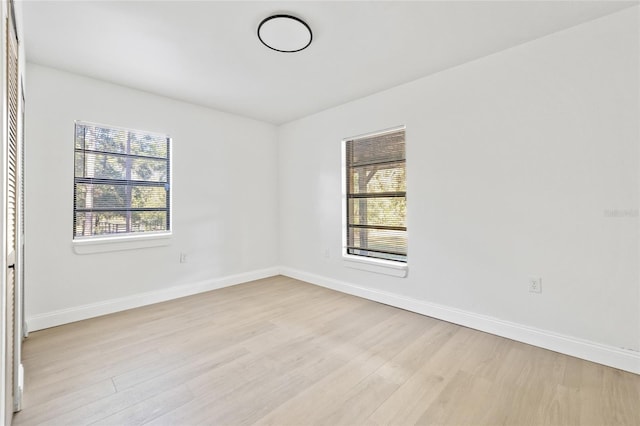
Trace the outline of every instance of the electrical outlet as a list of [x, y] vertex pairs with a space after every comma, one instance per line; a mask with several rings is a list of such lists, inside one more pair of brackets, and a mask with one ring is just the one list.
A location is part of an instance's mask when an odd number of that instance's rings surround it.
[[530, 278], [529, 283], [529, 292], [534, 293], [541, 293], [542, 291], [542, 279], [540, 278]]
[[187, 263], [187, 254], [181, 252], [180, 255], [180, 263]]

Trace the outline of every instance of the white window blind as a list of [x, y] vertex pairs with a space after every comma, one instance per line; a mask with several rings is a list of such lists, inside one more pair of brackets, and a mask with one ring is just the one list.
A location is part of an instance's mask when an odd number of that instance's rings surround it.
[[88, 237], [166, 232], [170, 231], [171, 198], [170, 193], [170, 138], [166, 136], [142, 131], [124, 129], [76, 121], [75, 130], [74, 212], [73, 235], [75, 240]]
[[347, 217], [346, 254], [404, 262], [407, 261], [406, 197], [405, 158], [405, 130], [396, 130], [359, 137], [345, 141], [346, 179], [346, 211]]

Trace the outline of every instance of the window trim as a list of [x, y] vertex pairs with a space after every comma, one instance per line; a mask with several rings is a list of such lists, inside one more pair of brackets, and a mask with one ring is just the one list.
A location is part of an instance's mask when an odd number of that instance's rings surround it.
[[343, 265], [348, 268], [366, 271], [403, 278], [407, 276], [408, 272], [408, 263], [390, 260], [354, 255], [343, 253]]
[[145, 248], [167, 246], [169, 245], [172, 235], [171, 231], [164, 232], [133, 234], [105, 237], [100, 236], [96, 237], [85, 237], [81, 239], [72, 240], [72, 245], [73, 251], [77, 254], [87, 254]]
[[[167, 224], [169, 228], [165, 231], [156, 231], [132, 233], [110, 234], [91, 236], [72, 236], [72, 249], [77, 254], [84, 254], [163, 246], [167, 246], [173, 234], [173, 139], [169, 134], [111, 125], [81, 120], [75, 120], [73, 124], [74, 143], [73, 167], [75, 171], [75, 130], [77, 125], [87, 125], [131, 132], [140, 132], [168, 139], [168, 176], [169, 192], [167, 200], [169, 205], [167, 213], [168, 217]], [[75, 189], [72, 196], [73, 213], [75, 217]], [[73, 184], [75, 188], [76, 179], [74, 170], [73, 176]]]
[[[353, 140], [368, 137], [374, 137], [396, 132], [401, 131], [405, 131], [405, 142], [406, 140], [406, 125], [400, 125], [393, 127], [384, 129], [379, 131], [360, 134], [342, 139], [341, 146], [342, 208], [342, 237], [341, 241], [343, 265], [350, 268], [403, 278], [407, 276], [408, 272], [408, 256], [406, 261], [401, 261], [362, 256], [351, 254], [348, 253], [348, 223], [347, 206], [348, 200], [347, 196], [348, 192], [347, 183], [347, 142]], [[405, 152], [405, 162], [406, 160], [406, 150]]]

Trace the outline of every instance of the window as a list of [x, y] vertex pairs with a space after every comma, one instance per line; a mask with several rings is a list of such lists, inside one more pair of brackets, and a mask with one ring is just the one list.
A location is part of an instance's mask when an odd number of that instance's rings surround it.
[[346, 188], [346, 254], [407, 263], [405, 151], [405, 129], [401, 128], [377, 133], [346, 140], [344, 145]]
[[73, 233], [74, 241], [94, 237], [103, 237], [157, 233], [168, 233], [170, 229], [170, 199], [170, 138], [164, 135], [80, 122], [76, 122], [75, 127], [74, 215], [73, 220]]

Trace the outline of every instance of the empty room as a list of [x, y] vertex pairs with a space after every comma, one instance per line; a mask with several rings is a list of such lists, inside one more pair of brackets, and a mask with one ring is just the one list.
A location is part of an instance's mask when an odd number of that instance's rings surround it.
[[58, 1], [2, 1], [2, 123], [0, 232], [2, 236], [0, 416], [4, 425], [640, 425], [640, 3], [636, 1]]

